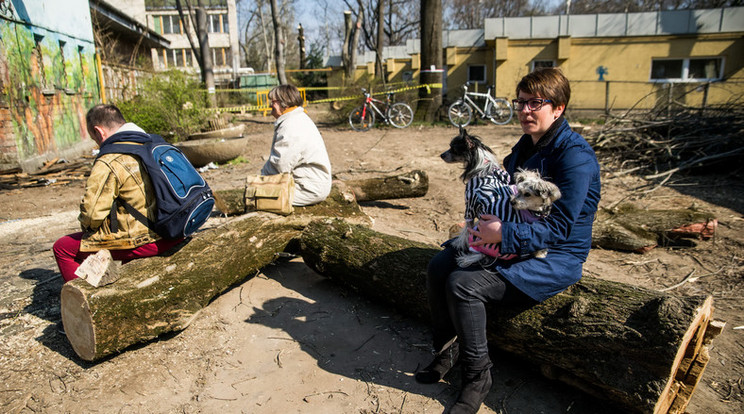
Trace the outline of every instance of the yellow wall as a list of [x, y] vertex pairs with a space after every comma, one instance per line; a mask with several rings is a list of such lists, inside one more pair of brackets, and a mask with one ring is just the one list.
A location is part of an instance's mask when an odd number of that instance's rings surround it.
[[[668, 97], [669, 84], [649, 82], [652, 58], [724, 57], [724, 78], [731, 80], [726, 88], [717, 83], [709, 86], [707, 103], [722, 103], [737, 95], [744, 94], [744, 38], [739, 34], [714, 34], [709, 35], [672, 37], [666, 36], [626, 38], [572, 38], [528, 40], [509, 40], [506, 61], [496, 61], [496, 96], [513, 97], [517, 83], [530, 69], [530, 64], [534, 59], [555, 61], [572, 83], [572, 97], [570, 107], [578, 109], [604, 109], [606, 104], [615, 109], [625, 109], [633, 107], [646, 108], [653, 107], [657, 99]], [[699, 83], [673, 84], [675, 99], [687, 105], [701, 105], [704, 93]], [[607, 69], [603, 79], [609, 82], [609, 87], [600, 81], [597, 71], [600, 66]], [[562, 42], [560, 52], [565, 56], [565, 49], [569, 50], [568, 59], [559, 59], [559, 42]]]
[[[744, 94], [744, 36], [740, 33], [718, 33], [698, 35], [595, 38], [510, 39], [500, 38], [487, 41], [486, 47], [476, 48], [449, 47], [442, 51], [446, 67], [446, 100], [452, 101], [461, 95], [460, 86], [466, 82], [468, 65], [486, 65], [486, 84], [495, 84], [495, 97], [515, 98], [515, 88], [520, 79], [530, 71], [532, 60], [554, 60], [571, 81], [572, 93], [569, 109], [604, 110], [607, 105], [610, 109], [651, 108], [661, 100], [667, 100], [670, 84], [649, 82], [652, 58], [724, 57], [724, 82], [711, 84], [707, 91], [707, 104], [722, 104]], [[674, 98], [682, 104], [699, 106], [704, 98], [705, 88], [699, 83], [673, 83]], [[387, 76], [389, 82], [401, 82], [402, 71], [413, 70], [415, 81], [419, 74], [419, 55], [412, 55], [410, 59], [390, 59]], [[355, 80], [360, 81], [366, 77], [370, 69], [366, 66], [359, 66], [355, 74]], [[334, 76], [329, 76], [329, 86], [341, 86], [341, 71], [336, 71]], [[601, 82], [597, 71], [600, 66], [607, 70]], [[478, 91], [485, 91], [485, 85], [478, 85]]]

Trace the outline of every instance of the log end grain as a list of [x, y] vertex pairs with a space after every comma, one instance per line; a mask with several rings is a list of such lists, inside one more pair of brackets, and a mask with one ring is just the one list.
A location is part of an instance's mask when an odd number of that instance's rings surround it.
[[96, 356], [96, 348], [95, 327], [86, 295], [80, 290], [68, 282], [63, 287], [61, 293], [61, 313], [66, 335], [74, 350], [81, 359], [88, 361], [93, 361]]

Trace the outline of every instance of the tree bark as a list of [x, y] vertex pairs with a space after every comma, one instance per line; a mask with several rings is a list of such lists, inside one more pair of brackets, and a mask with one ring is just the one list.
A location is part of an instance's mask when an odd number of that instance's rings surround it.
[[344, 11], [344, 37], [342, 49], [342, 60], [345, 70], [346, 78], [353, 82], [352, 76], [353, 72], [354, 64], [351, 59], [350, 52], [351, 35], [353, 30], [352, 21], [351, 11], [347, 10], [348, 11]]
[[414, 170], [409, 172], [389, 176], [360, 179], [347, 180], [343, 182], [354, 194], [357, 202], [418, 197], [423, 197], [428, 192], [428, 175], [423, 170]]
[[251, 213], [218, 227], [200, 232], [169, 255], [139, 259], [118, 267], [116, 275], [109, 276], [117, 282], [96, 288], [81, 278], [64, 284], [61, 294], [61, 314], [67, 337], [79, 357], [87, 361], [95, 361], [120, 351], [131, 345], [153, 339], [163, 334], [184, 329], [202, 308], [223, 291], [257, 272], [275, 259], [277, 253], [291, 248], [290, 243], [311, 219], [321, 217], [343, 217], [361, 225], [371, 225], [371, 220], [354, 201], [351, 194], [340, 191], [336, 188], [325, 202], [313, 206], [297, 208], [292, 216], [282, 217], [267, 213]]
[[298, 32], [299, 54], [299, 68], [304, 70], [305, 66], [306, 56], [305, 42], [304, 29], [300, 23], [298, 26]]
[[281, 85], [289, 84], [288, 83], [285, 71], [284, 52], [284, 37], [282, 32], [281, 21], [279, 18], [279, 12], [276, 0], [270, 0], [271, 11], [275, 37], [275, 47], [274, 52], [278, 79]]
[[[443, 69], [442, 30], [442, 0], [421, 0], [421, 42], [420, 49], [421, 57], [420, 84], [436, 84], [442, 82], [442, 75], [439, 71]], [[432, 89], [420, 88], [419, 93], [420, 102], [417, 107], [417, 118], [430, 122], [434, 122], [438, 110], [442, 103], [441, 89]]]
[[[428, 192], [428, 176], [423, 170], [414, 170], [402, 174], [380, 177], [342, 181], [336, 181], [333, 190], [340, 192], [340, 197], [348, 199], [354, 199], [358, 202], [391, 199], [421, 197]], [[245, 195], [245, 188], [215, 190], [216, 205], [219, 211], [226, 215], [244, 214], [246, 210]], [[315, 206], [303, 207], [300, 211], [313, 210]]]
[[208, 100], [212, 108], [216, 106], [215, 81], [213, 67], [212, 52], [209, 45], [207, 14], [203, 5], [203, 1], [199, 0], [199, 5], [196, 9], [197, 30], [199, 43], [201, 51], [201, 62], [202, 78], [205, 83], [208, 93]]
[[[488, 335], [491, 344], [541, 366], [543, 373], [552, 378], [561, 380], [605, 400], [609, 400], [631, 412], [682, 413], [708, 360], [707, 346], [722, 327], [721, 322], [712, 323], [712, 297], [684, 297], [585, 276], [581, 281], [563, 292], [529, 309], [489, 308]], [[379, 301], [396, 306], [401, 312], [428, 320], [429, 316], [425, 277], [428, 262], [440, 249], [436, 247], [377, 232], [337, 220], [331, 222], [313, 222], [302, 232], [300, 250], [305, 263], [318, 272]]]
[[376, 51], [376, 64], [375, 68], [377, 77], [382, 81], [383, 85], [385, 84], [386, 78], [383, 67], [384, 30], [384, 6], [385, 0], [378, 0], [376, 11], [377, 15]]
[[622, 204], [611, 211], [604, 209], [598, 211], [593, 228], [592, 246], [608, 249], [644, 253], [658, 246], [694, 246], [700, 238], [704, 240], [711, 238], [714, 234], [717, 226], [717, 219], [710, 213], [689, 208], [683, 209], [649, 210], [639, 209], [629, 204]]

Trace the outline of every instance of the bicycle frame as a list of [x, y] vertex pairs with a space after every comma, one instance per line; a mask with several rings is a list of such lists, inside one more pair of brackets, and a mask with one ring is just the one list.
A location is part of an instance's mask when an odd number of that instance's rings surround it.
[[[487, 93], [472, 92], [468, 92], [467, 87], [463, 85], [464, 89], [462, 100], [468, 104], [478, 112], [482, 118], [486, 116], [487, 111], [489, 107], [495, 103], [493, 98], [490, 93], [492, 88], [488, 87]], [[486, 98], [482, 109], [475, 103], [471, 97]]]
[[388, 122], [387, 113], [386, 115], [387, 110], [384, 112], [379, 109], [375, 104], [376, 103], [381, 104], [379, 105], [384, 106], [386, 110], [389, 105], [390, 96], [387, 97], [388, 102], [387, 103], [373, 97], [369, 92], [365, 92], [365, 100], [363, 106], [364, 108], [362, 114], [363, 117], [366, 116], [366, 112], [370, 106], [385, 122]]

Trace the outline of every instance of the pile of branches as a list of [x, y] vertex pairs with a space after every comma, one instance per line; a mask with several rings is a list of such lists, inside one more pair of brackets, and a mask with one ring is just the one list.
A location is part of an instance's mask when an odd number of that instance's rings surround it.
[[740, 167], [744, 161], [744, 108], [741, 102], [734, 102], [714, 107], [700, 108], [685, 107], [675, 100], [648, 111], [629, 110], [619, 116], [608, 115], [606, 123], [598, 132], [587, 137], [605, 166], [612, 167], [616, 175], [632, 173], [643, 174], [646, 179], [667, 181], [673, 174], [693, 169], [697, 173], [720, 171], [722, 166], [730, 171]]

